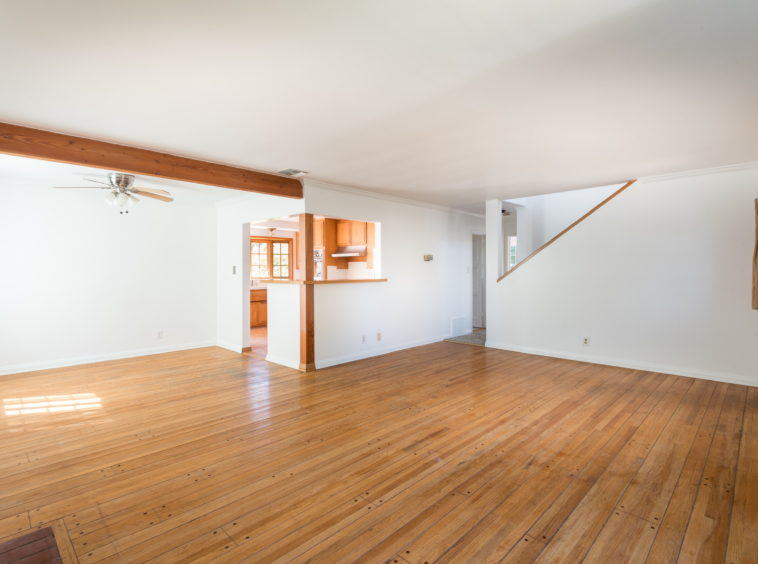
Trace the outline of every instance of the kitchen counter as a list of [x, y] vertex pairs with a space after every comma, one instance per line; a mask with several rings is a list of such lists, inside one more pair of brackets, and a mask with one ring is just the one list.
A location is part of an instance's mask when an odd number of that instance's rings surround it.
[[387, 282], [389, 279], [342, 279], [338, 280], [316, 280], [312, 281], [292, 280], [273, 280], [268, 283], [281, 284], [291, 284], [310, 285], [331, 284], [354, 283], [372, 283]]

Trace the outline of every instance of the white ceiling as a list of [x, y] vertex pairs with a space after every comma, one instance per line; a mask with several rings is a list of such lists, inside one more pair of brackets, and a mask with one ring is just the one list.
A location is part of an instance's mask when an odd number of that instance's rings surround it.
[[283, 231], [290, 232], [299, 231], [299, 216], [291, 216], [276, 219], [272, 219], [251, 223], [251, 230], [274, 228], [278, 231]]
[[170, 152], [212, 161], [274, 172], [289, 166], [312, 172], [308, 178], [480, 212], [486, 198], [509, 198], [616, 183], [633, 178], [758, 160], [758, 3], [754, 0], [500, 0], [484, 1], [403, 0], [137, 1], [132, 2], [3, 0], [0, 4], [0, 120]]

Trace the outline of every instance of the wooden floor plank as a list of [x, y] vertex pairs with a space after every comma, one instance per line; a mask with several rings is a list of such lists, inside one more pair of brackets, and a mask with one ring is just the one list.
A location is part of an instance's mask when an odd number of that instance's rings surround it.
[[720, 416], [728, 387], [728, 384], [717, 384], [683, 468], [672, 496], [649, 553], [647, 561], [651, 564], [672, 564], [677, 561], [681, 546], [709, 452]]
[[[80, 564], [177, 563], [423, 563], [640, 562], [714, 562], [755, 563], [758, 539], [758, 389], [450, 343], [437, 343], [306, 374], [213, 347], [0, 377], [6, 414], [0, 421], [0, 540], [52, 526], [64, 562]], [[75, 399], [84, 401], [82, 409], [49, 410]]]
[[537, 559], [536, 563], [580, 562], [585, 556], [616, 505], [661, 432], [693, 382], [689, 379], [680, 377], [665, 393], [648, 414], [639, 414], [645, 417], [635, 432], [617, 454], [613, 461], [598, 479]]
[[677, 562], [686, 563], [711, 563], [724, 561], [726, 549], [734, 491], [736, 468], [744, 415], [747, 387], [733, 385], [729, 386], [719, 422], [708, 457]]
[[589, 562], [641, 562], [646, 559], [678, 479], [712, 395], [716, 383], [700, 380], [692, 384], [626, 490], [598, 536], [584, 561]]
[[748, 388], [743, 430], [740, 442], [739, 460], [737, 465], [734, 495], [726, 557], [725, 562], [729, 564], [747, 564], [758, 560], [758, 388]]

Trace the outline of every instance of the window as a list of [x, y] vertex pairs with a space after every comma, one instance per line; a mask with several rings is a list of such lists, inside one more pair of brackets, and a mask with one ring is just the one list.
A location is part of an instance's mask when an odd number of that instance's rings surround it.
[[251, 270], [250, 275], [251, 279], [292, 279], [292, 273], [291, 264], [292, 260], [291, 251], [291, 239], [263, 238], [250, 238]]
[[255, 241], [251, 239], [251, 278], [269, 278], [268, 267], [269, 263], [268, 259], [269, 243], [265, 241]]
[[517, 236], [509, 236], [508, 239], [508, 271], [515, 266], [517, 261]]
[[289, 254], [290, 242], [274, 242], [272, 245], [272, 278], [277, 279], [289, 279], [289, 268], [290, 270]]

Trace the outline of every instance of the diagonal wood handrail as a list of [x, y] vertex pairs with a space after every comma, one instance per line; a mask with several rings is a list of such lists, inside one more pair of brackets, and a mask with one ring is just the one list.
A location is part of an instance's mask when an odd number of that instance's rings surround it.
[[626, 184], [579, 219], [543, 245], [517, 264], [498, 279], [497, 282], [499, 282], [505, 278], [525, 263], [550, 245], [584, 220], [595, 212], [630, 186], [636, 181], [636, 179], [628, 182]]

